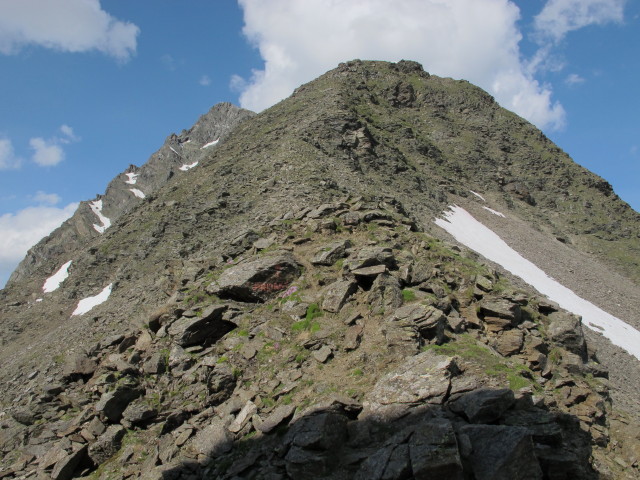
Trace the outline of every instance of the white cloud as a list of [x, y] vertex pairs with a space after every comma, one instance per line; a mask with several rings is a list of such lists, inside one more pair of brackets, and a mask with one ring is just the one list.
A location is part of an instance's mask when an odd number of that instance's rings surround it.
[[0, 216], [0, 289], [4, 285], [10, 274], [32, 246], [36, 244], [40, 239], [49, 234], [73, 214], [78, 207], [78, 203], [72, 203], [63, 208], [41, 206], [37, 207], [29, 207], [14, 214], [8, 213]]
[[202, 86], [208, 86], [211, 84], [211, 80], [209, 76], [207, 75], [202, 75], [200, 78], [198, 83]]
[[585, 82], [585, 79], [579, 75], [574, 73], [572, 73], [567, 76], [565, 80], [565, 83], [571, 86], [583, 83]]
[[56, 205], [61, 200], [60, 196], [54, 193], [49, 194], [43, 191], [37, 191], [33, 198], [34, 201], [40, 204]]
[[117, 20], [101, 8], [100, 0], [0, 0], [0, 54], [15, 54], [25, 46], [34, 45], [66, 52], [82, 52], [97, 50], [122, 61], [127, 61], [136, 51], [137, 39], [140, 29], [133, 23]]
[[41, 166], [54, 166], [61, 162], [64, 158], [64, 152], [60, 146], [55, 143], [55, 140], [45, 140], [39, 137], [31, 138], [29, 143], [34, 152], [32, 159], [36, 163]]
[[0, 170], [16, 169], [20, 167], [22, 162], [21, 158], [16, 156], [14, 150], [13, 145], [10, 139], [4, 138], [0, 138]]
[[160, 57], [161, 64], [162, 63], [167, 70], [171, 71], [175, 71], [176, 69], [176, 62], [173, 56], [169, 54], [165, 54]]
[[625, 0], [549, 0], [543, 9], [534, 19], [534, 27], [538, 41], [542, 43], [551, 41], [556, 43], [562, 40], [568, 32], [592, 25], [603, 25], [609, 23], [620, 23], [623, 19]]
[[73, 128], [65, 124], [60, 127], [60, 131], [64, 136], [58, 140], [61, 142], [66, 144], [74, 142], [77, 142], [81, 140], [74, 132]]
[[521, 35], [517, 25], [520, 13], [516, 5], [508, 0], [399, 0], [392, 2], [385, 0], [356, 1], [352, 0], [274, 0], [267, 2], [260, 0], [238, 0], [244, 11], [244, 34], [258, 48], [265, 63], [264, 70], [256, 70], [244, 86], [239, 78], [233, 77], [230, 85], [242, 88], [240, 102], [243, 107], [259, 111], [286, 97], [298, 86], [335, 67], [340, 62], [356, 58], [394, 61], [409, 59], [421, 62], [426, 70], [437, 75], [466, 79], [489, 91], [504, 106], [523, 116], [540, 127], [560, 128], [564, 124], [565, 113], [561, 105], [552, 100], [551, 89], [537, 82], [526, 63], [522, 61], [519, 46]]

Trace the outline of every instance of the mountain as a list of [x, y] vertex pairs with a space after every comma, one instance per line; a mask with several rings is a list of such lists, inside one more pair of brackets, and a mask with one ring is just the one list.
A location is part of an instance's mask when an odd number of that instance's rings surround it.
[[[467, 82], [430, 76], [418, 63], [348, 62], [301, 87], [289, 98], [256, 116], [225, 103], [215, 107], [188, 131], [172, 136], [141, 168], [131, 167], [111, 182], [104, 196], [82, 204], [75, 216], [32, 249], [0, 293], [1, 384], [0, 419], [0, 479], [32, 475], [56, 478], [301, 478], [422, 479], [636, 478], [638, 472], [640, 363], [634, 354], [609, 341], [619, 324], [602, 323], [599, 307], [617, 319], [630, 339], [640, 326], [640, 215], [619, 199], [604, 180], [580, 167], [531, 124], [500, 107], [488, 94]], [[455, 212], [480, 223], [545, 272], [594, 306], [595, 317], [584, 321], [536, 291], [502, 264], [484, 258], [442, 228], [456, 223]]]

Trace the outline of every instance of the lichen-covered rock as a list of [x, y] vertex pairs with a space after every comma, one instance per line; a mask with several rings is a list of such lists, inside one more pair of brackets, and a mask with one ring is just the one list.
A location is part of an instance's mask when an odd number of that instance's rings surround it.
[[281, 253], [267, 256], [233, 266], [223, 271], [219, 278], [208, 286], [207, 291], [223, 298], [229, 298], [240, 301], [251, 302], [262, 302], [277, 295], [282, 291], [287, 289], [294, 280], [299, 277], [301, 271], [300, 266], [290, 253]]
[[454, 357], [439, 355], [431, 350], [428, 350], [410, 358], [398, 368], [381, 378], [375, 385], [371, 392], [365, 395], [365, 411], [372, 413], [383, 413], [393, 407], [400, 407], [405, 408], [422, 404], [441, 405], [444, 401], [449, 391], [452, 377], [460, 374], [458, 366]]
[[562, 345], [567, 350], [585, 359], [586, 351], [586, 345], [584, 335], [582, 329], [582, 323], [580, 317], [566, 312], [552, 312], [549, 316], [551, 322], [548, 328], [548, 333], [551, 340]]
[[331, 266], [339, 259], [345, 256], [347, 249], [351, 247], [352, 243], [348, 240], [341, 240], [324, 246], [319, 250], [311, 260], [312, 265], [320, 265]]

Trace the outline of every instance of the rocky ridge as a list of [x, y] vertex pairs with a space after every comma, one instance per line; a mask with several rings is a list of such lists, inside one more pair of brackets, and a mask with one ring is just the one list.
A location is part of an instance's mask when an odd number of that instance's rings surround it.
[[[612, 371], [609, 383], [601, 352], [582, 345], [579, 322], [525, 288], [515, 293], [504, 272], [479, 263], [474, 254], [436, 239], [444, 236], [431, 221], [451, 203], [471, 202], [478, 191], [498, 210], [536, 230], [536, 250], [564, 248], [600, 260], [633, 283], [637, 273], [638, 214], [620, 202], [598, 177], [581, 169], [531, 125], [499, 107], [490, 96], [467, 83], [430, 76], [415, 63], [353, 62], [345, 64], [297, 90], [292, 97], [231, 129], [226, 141], [204, 152], [198, 168], [174, 176], [120, 217], [101, 235], [93, 234], [71, 253], [50, 250], [40, 267], [13, 280], [0, 294], [0, 350], [2, 476], [48, 476], [208, 476], [224, 478], [303, 478], [310, 473], [337, 478], [422, 478], [435, 472], [483, 478], [518, 478], [511, 468], [523, 464], [522, 479], [561, 471], [558, 478], [632, 478], [637, 472], [638, 418], [608, 405], [624, 386], [632, 399], [637, 361], [620, 378], [615, 355], [603, 357]], [[107, 284], [114, 287], [108, 301], [83, 315], [71, 316], [78, 301], [100, 292]], [[43, 281], [72, 257], [69, 276], [57, 291], [42, 294]], [[509, 439], [515, 450], [496, 452], [482, 450], [491, 439]], [[627, 301], [620, 317], [633, 325], [634, 304]], [[417, 395], [392, 397], [399, 386]], [[428, 425], [434, 436], [425, 439], [420, 424]], [[497, 412], [486, 418], [483, 405]]]
[[26, 393], [7, 413], [0, 431], [4, 455], [2, 479], [37, 474], [62, 479], [91, 474], [92, 478], [328, 478], [606, 478], [626, 478], [609, 440], [607, 373], [586, 346], [579, 319], [536, 297], [512, 289], [500, 274], [419, 231], [398, 204], [347, 197], [343, 202], [290, 212], [260, 232], [249, 231], [237, 238], [230, 253], [182, 284], [177, 295], [150, 316], [142, 329], [130, 328], [52, 362], [46, 371], [33, 373]]

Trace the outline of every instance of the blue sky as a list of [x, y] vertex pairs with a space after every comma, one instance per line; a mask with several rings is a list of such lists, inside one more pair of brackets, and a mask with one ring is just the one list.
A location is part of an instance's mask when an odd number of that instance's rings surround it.
[[30, 246], [70, 216], [78, 203], [103, 192], [109, 180], [132, 163], [141, 166], [169, 134], [189, 127], [214, 104], [226, 100], [258, 112], [290, 94], [294, 88], [346, 60], [354, 58], [389, 60], [415, 59], [433, 74], [467, 79], [489, 91], [501, 104], [533, 122], [577, 162], [607, 179], [622, 198], [640, 211], [640, 95], [636, 92], [640, 81], [640, 4], [622, 0], [395, 0], [249, 0], [191, 1], [0, 0], [0, 253], [0, 287]]

